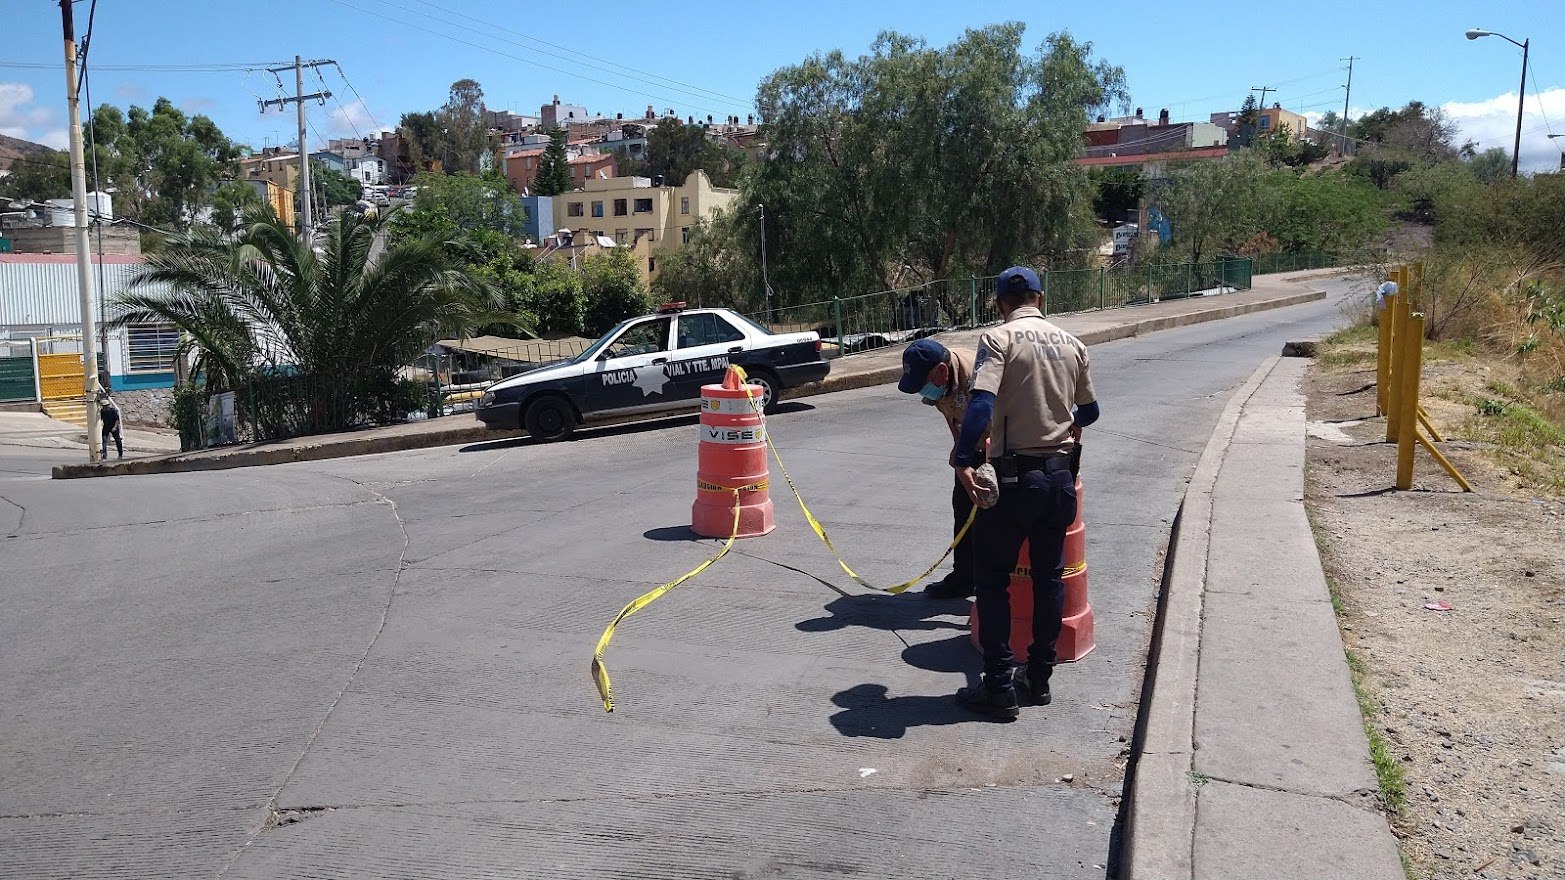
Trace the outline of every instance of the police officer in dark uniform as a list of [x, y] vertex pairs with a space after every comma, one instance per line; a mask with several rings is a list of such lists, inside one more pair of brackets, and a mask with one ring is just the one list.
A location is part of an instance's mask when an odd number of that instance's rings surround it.
[[[1082, 429], [1099, 417], [1085, 344], [1044, 318], [1039, 307], [1042, 286], [1034, 270], [1015, 266], [998, 276], [995, 301], [1005, 322], [980, 336], [971, 394], [953, 456], [958, 479], [981, 508], [974, 526], [975, 580], [984, 666], [982, 681], [957, 692], [959, 702], [974, 710], [1006, 721], [1019, 714], [1018, 690], [1038, 706], [1051, 702], [1050, 681], [1063, 611], [1063, 547], [1065, 534], [1076, 513], [1075, 479], [1069, 462]], [[1014, 669], [1010, 632], [1009, 583], [1023, 540], [1029, 540], [1034, 594], [1033, 637], [1026, 668]], [[999, 500], [986, 508], [973, 470], [982, 463], [977, 438], [987, 429], [991, 434], [988, 456], [1000, 479]]]

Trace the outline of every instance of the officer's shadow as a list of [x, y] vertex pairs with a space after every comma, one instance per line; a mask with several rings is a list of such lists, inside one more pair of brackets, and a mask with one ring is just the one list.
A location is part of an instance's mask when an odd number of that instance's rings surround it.
[[827, 616], [798, 622], [795, 627], [802, 632], [817, 633], [856, 627], [893, 631], [935, 631], [945, 629], [966, 629], [964, 624], [948, 619], [934, 619], [966, 613], [966, 603], [945, 600], [933, 601], [916, 594], [865, 593], [844, 595], [824, 605]]
[[956, 702], [952, 693], [890, 697], [886, 685], [866, 683], [842, 691], [832, 696], [832, 702], [842, 709], [827, 720], [844, 736], [902, 739], [910, 727], [947, 725], [980, 721], [979, 717]]

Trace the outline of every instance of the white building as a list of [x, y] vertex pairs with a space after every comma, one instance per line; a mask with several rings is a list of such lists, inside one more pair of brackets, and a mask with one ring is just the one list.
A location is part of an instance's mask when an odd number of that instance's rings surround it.
[[347, 159], [347, 172], [349, 176], [366, 186], [376, 186], [384, 183], [386, 176], [386, 164], [384, 160], [373, 156], [366, 156]]

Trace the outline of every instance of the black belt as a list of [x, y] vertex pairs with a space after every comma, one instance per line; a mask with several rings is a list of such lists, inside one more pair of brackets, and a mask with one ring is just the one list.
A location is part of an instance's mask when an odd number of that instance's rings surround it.
[[[1017, 466], [1017, 473], [1042, 470], [1046, 473], [1071, 470], [1070, 455], [1036, 456], [1016, 454], [1014, 458]], [[990, 463], [1000, 470], [999, 459], [991, 459]]]

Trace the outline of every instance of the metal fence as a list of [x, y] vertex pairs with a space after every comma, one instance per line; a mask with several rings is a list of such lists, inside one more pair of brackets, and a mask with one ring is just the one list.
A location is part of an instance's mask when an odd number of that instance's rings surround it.
[[[813, 331], [820, 335], [825, 355], [834, 357], [896, 345], [944, 331], [973, 328], [1000, 322], [994, 303], [995, 276], [979, 278], [944, 279], [916, 286], [781, 308], [749, 317], [776, 332]], [[1216, 295], [1250, 288], [1252, 273], [1250, 258], [1225, 256], [1198, 263], [1154, 264], [1128, 268], [1039, 271], [1045, 316], [1113, 309], [1196, 296]]]
[[1357, 265], [1379, 262], [1367, 253], [1337, 254], [1318, 252], [1280, 252], [1261, 255], [1252, 258], [1254, 264], [1253, 273], [1257, 275]]

